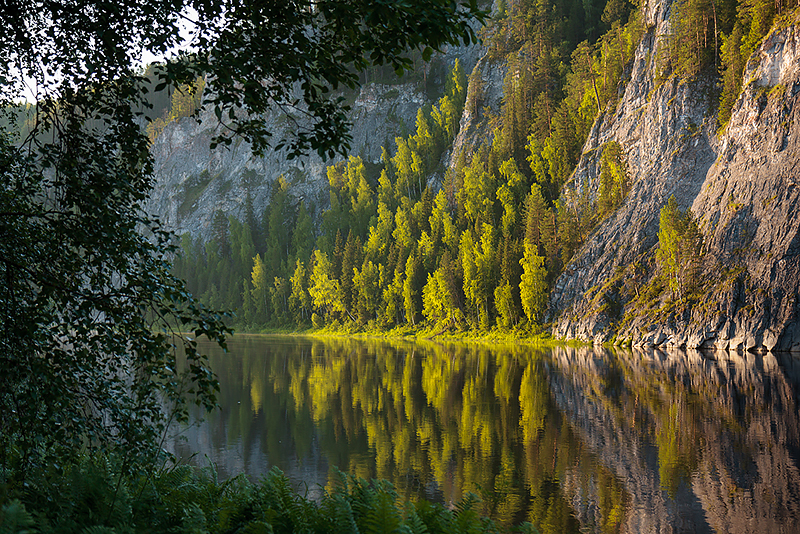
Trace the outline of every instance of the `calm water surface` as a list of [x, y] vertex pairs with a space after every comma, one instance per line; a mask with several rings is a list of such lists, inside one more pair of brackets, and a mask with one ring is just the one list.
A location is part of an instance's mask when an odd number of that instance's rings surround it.
[[517, 346], [487, 348], [461, 344], [255, 336], [235, 336], [227, 354], [212, 351], [212, 365], [221, 380], [220, 411], [205, 416], [205, 422], [182, 431], [184, 439], [174, 441], [175, 452], [198, 463], [215, 462], [222, 477], [244, 472], [255, 479], [277, 466], [298, 483], [306, 484], [312, 496], [334, 482], [334, 467], [358, 476], [390, 479], [402, 496], [454, 503], [470, 491], [483, 496], [483, 512], [505, 525], [530, 520], [542, 533], [587, 532], [642, 532], [799, 533], [800, 529], [800, 418], [798, 411], [800, 359], [790, 356], [613, 351], [582, 348], [535, 349]]

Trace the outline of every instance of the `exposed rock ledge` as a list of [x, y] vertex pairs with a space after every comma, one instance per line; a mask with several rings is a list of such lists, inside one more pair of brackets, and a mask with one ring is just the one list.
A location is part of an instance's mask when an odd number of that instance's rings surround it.
[[[744, 74], [745, 83], [725, 132], [718, 138], [715, 118], [709, 116], [708, 84], [700, 81], [689, 84], [672, 79], [657, 88], [653, 83], [655, 47], [669, 24], [660, 8], [637, 51], [630, 82], [616, 109], [605, 113], [595, 124], [573, 179], [596, 190], [599, 167], [597, 151], [606, 141], [617, 140], [625, 149], [632, 188], [624, 204], [596, 229], [556, 283], [550, 302], [557, 336], [599, 342], [618, 340], [641, 346], [711, 347], [732, 350], [800, 350], [800, 325], [798, 321], [798, 291], [800, 287], [800, 32], [797, 21], [772, 32], [749, 61]], [[629, 266], [638, 261], [652, 273], [660, 210], [673, 193], [682, 209], [690, 206], [700, 222], [707, 250], [703, 262], [708, 282], [701, 303], [666, 318], [633, 312], [624, 288], [632, 275]]]

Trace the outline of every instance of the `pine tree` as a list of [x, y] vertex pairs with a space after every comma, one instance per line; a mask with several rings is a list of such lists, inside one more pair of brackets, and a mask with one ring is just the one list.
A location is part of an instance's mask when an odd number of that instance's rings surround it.
[[217, 255], [222, 258], [230, 258], [230, 252], [229, 223], [227, 216], [220, 210], [215, 210], [212, 222], [211, 232], [212, 240], [216, 248]]
[[670, 19], [670, 32], [667, 39], [667, 45], [661, 58], [663, 68], [670, 70], [682, 79], [692, 79], [705, 67], [716, 62], [718, 41], [715, 0], [676, 0], [672, 5]]
[[495, 233], [493, 227], [484, 222], [479, 240], [474, 240], [471, 231], [467, 230], [462, 234], [461, 249], [464, 274], [464, 294], [476, 312], [482, 329], [487, 330], [490, 325], [490, 310], [489, 306], [496, 282], [497, 269], [496, 256]]
[[311, 269], [311, 273], [308, 290], [314, 307], [326, 316], [337, 312], [340, 308], [338, 299], [339, 293], [339, 283], [332, 275], [332, 266], [326, 254], [320, 250], [316, 250], [314, 254], [314, 258]]
[[311, 296], [308, 292], [308, 288], [307, 273], [304, 264], [298, 259], [296, 261], [295, 270], [290, 280], [291, 288], [291, 293], [289, 297], [289, 307], [296, 323], [300, 324], [306, 322], [310, 317]]
[[383, 293], [383, 301], [385, 312], [385, 319], [390, 325], [395, 324], [400, 324], [404, 315], [403, 289], [404, 285], [404, 273], [402, 268], [395, 269], [392, 281]]
[[628, 191], [627, 173], [621, 145], [613, 140], [603, 145], [600, 163], [601, 169], [597, 199], [598, 213], [598, 219], [601, 219], [620, 206]]
[[309, 260], [314, 245], [313, 223], [304, 201], [300, 201], [297, 219], [292, 236], [292, 247], [293, 257], [300, 262], [305, 263]]
[[421, 310], [420, 279], [423, 273], [422, 272], [419, 259], [416, 254], [410, 254], [406, 262], [404, 283], [403, 288], [403, 302], [406, 320], [410, 325], [415, 325], [417, 320], [417, 313]]
[[379, 302], [381, 270], [379, 266], [370, 261], [365, 260], [360, 270], [355, 269], [353, 279], [354, 289], [356, 296], [356, 308], [359, 320], [363, 324], [376, 317]]
[[358, 236], [362, 238], [367, 236], [370, 220], [375, 215], [376, 205], [374, 199], [375, 195], [366, 178], [366, 172], [363, 163], [360, 163], [357, 177], [358, 181], [352, 193], [352, 207], [350, 213], [351, 228], [355, 229]]
[[259, 324], [266, 324], [268, 317], [268, 312], [269, 284], [265, 265], [260, 255], [258, 253], [253, 259], [253, 267], [251, 275], [252, 287], [252, 294], [254, 306], [254, 321]]
[[540, 246], [542, 245], [541, 230], [541, 221], [546, 217], [547, 211], [546, 203], [541, 193], [541, 189], [538, 184], [533, 184], [525, 203], [525, 231], [524, 238], [526, 245], [530, 245], [534, 247], [538, 254]]
[[496, 288], [494, 293], [495, 305], [500, 318], [499, 322], [503, 327], [508, 329], [516, 325], [518, 318], [516, 305], [514, 301], [511, 282], [505, 281]]
[[275, 183], [274, 181], [271, 199], [267, 209], [268, 230], [266, 234], [266, 253], [264, 257], [264, 261], [270, 276], [276, 276], [282, 274], [282, 265], [287, 263], [289, 254], [290, 240], [289, 229], [292, 225], [294, 217], [290, 213], [288, 194], [289, 185], [282, 175]]
[[457, 250], [458, 242], [458, 235], [450, 213], [447, 196], [443, 188], [436, 195], [429, 220], [429, 224], [431, 231], [431, 237], [435, 244], [440, 242], [450, 250], [453, 251]]
[[341, 273], [339, 277], [339, 300], [342, 308], [351, 319], [355, 318], [352, 312], [354, 309], [354, 274], [363, 261], [361, 257], [363, 251], [360, 238], [351, 230], [348, 235], [345, 245], [341, 265]]
[[378, 205], [378, 218], [375, 225], [370, 226], [367, 240], [364, 251], [366, 258], [374, 262], [380, 262], [385, 259], [389, 244], [394, 228], [394, 217], [384, 202], [380, 201]]
[[283, 324], [287, 321], [289, 309], [288, 304], [288, 299], [291, 293], [291, 284], [284, 277], [273, 277], [273, 286], [270, 290], [271, 305], [273, 312], [272, 319], [279, 324]]
[[541, 324], [544, 320], [545, 313], [547, 308], [548, 288], [546, 280], [547, 274], [544, 264], [545, 258], [537, 254], [533, 246], [526, 242], [524, 255], [520, 263], [524, 269], [521, 277], [520, 294], [523, 309], [530, 323], [535, 324]]
[[721, 59], [723, 68], [722, 81], [723, 86], [721, 95], [718, 119], [721, 126], [724, 127], [730, 119], [733, 106], [738, 97], [742, 84], [743, 71], [745, 66], [745, 58], [742, 53], [743, 28], [741, 23], [737, 21], [730, 35], [722, 36]]

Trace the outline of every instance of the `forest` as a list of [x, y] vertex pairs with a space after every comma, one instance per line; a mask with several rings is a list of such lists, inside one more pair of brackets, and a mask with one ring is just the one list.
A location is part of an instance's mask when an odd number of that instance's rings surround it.
[[[235, 326], [251, 330], [312, 325], [340, 330], [426, 329], [434, 333], [463, 330], [537, 333], [548, 320], [548, 295], [555, 281], [592, 229], [622, 203], [630, 187], [623, 146], [612, 140], [601, 147], [599, 184], [595, 192], [570, 178], [597, 115], [613, 111], [625, 87], [634, 54], [646, 29], [641, 6], [622, 0], [593, 3], [564, 0], [515, 0], [501, 3], [481, 34], [489, 60], [505, 66], [503, 107], [497, 115], [480, 107], [480, 72], [469, 78], [456, 60], [439, 101], [420, 109], [411, 132], [385, 147], [378, 166], [355, 156], [328, 167], [329, 201], [314, 205], [292, 199], [289, 181], [283, 177], [272, 185], [271, 202], [263, 213], [255, 213], [248, 197], [244, 221], [216, 212], [211, 240], [203, 243], [184, 234], [174, 266], [174, 273], [188, 281], [188, 289], [211, 307], [235, 310]], [[795, 4], [760, 0], [678, 0], [671, 5], [670, 32], [647, 60], [657, 62], [658, 85], [675, 76], [684, 81], [711, 80], [715, 93], [710, 97], [722, 131], [741, 88], [744, 63], [778, 18]], [[657, 280], [650, 292], [663, 291], [681, 298], [693, 283], [702, 237], [690, 213], [681, 213], [673, 202], [664, 207], [662, 222], [686, 220], [661, 229]], [[474, 153], [456, 153], [454, 169], [446, 164], [465, 109], [472, 114], [487, 113], [493, 133]], [[468, 80], [474, 89], [468, 98]]]

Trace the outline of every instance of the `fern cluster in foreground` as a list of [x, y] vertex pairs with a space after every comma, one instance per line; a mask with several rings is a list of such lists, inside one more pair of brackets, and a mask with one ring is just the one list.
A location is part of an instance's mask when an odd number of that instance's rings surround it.
[[[252, 483], [242, 475], [220, 482], [212, 468], [200, 469], [184, 466], [166, 470], [154, 475], [142, 474], [132, 477], [120, 475], [112, 460], [84, 458], [80, 463], [63, 469], [53, 465], [47, 473], [27, 480], [23, 486], [14, 485], [12, 473], [0, 473], [0, 534], [44, 533], [119, 534], [146, 532], [199, 533], [409, 533], [493, 533], [501, 531], [491, 520], [481, 517], [476, 510], [477, 497], [470, 493], [452, 509], [425, 501], [400, 503], [392, 485], [385, 481], [368, 481], [340, 473], [338, 484], [316, 501], [297, 492], [283, 473], [275, 467], [261, 482]], [[522, 532], [537, 532], [527, 522], [514, 530]]]

